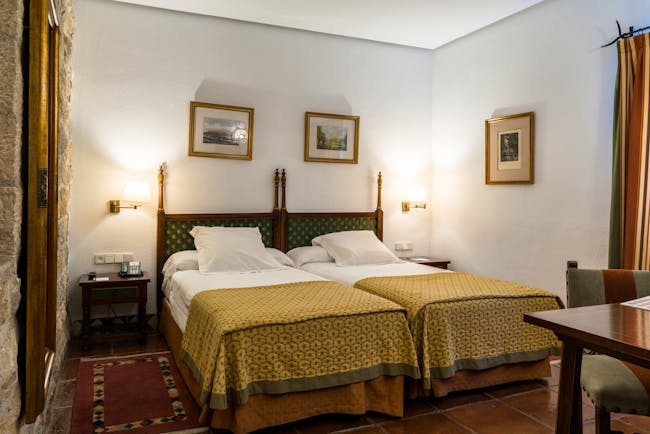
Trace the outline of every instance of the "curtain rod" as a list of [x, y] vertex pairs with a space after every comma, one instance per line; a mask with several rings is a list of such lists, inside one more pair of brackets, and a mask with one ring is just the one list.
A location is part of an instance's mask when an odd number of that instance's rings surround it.
[[616, 20], [618, 31], [618, 36], [613, 40], [609, 43], [600, 47], [603, 48], [611, 45], [618, 41], [619, 39], [623, 39], [631, 37], [636, 33], [640, 33], [647, 30], [650, 30], [650, 26], [648, 26], [635, 30], [633, 26], [629, 26], [629, 31], [625, 33], [622, 33], [620, 24], [618, 20]]

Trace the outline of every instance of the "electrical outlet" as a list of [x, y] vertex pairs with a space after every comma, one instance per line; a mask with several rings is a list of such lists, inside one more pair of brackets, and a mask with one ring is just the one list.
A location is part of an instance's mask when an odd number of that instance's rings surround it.
[[134, 259], [134, 254], [131, 252], [126, 252], [125, 254], [124, 252], [122, 256], [123, 260], [124, 261], [133, 261]]
[[413, 242], [409, 241], [401, 241], [403, 242], [399, 242], [395, 243], [395, 249], [396, 251], [400, 251], [413, 250]]
[[103, 264], [105, 263], [105, 259], [104, 255], [100, 254], [95, 254], [94, 257], [94, 264]]
[[115, 263], [115, 255], [113, 254], [105, 254], [104, 257], [104, 263], [107, 264], [111, 264]]
[[123, 254], [119, 253], [121, 254], [116, 253], [114, 256], [114, 262], [117, 263], [122, 263], [123, 261]]

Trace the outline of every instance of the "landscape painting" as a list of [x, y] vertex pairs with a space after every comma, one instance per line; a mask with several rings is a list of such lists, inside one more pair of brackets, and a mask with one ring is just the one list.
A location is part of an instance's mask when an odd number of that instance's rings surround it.
[[198, 102], [190, 102], [190, 131], [188, 155], [193, 156], [252, 160], [253, 122], [254, 109], [242, 107], [221, 105]]
[[317, 125], [317, 149], [321, 149], [343, 151], [347, 150], [347, 129], [335, 126], [331, 126]]
[[236, 146], [245, 145], [247, 141], [247, 133], [243, 122], [230, 119], [213, 118], [209, 117], [203, 117], [203, 143], [210, 143]]
[[305, 119], [305, 161], [318, 162], [332, 162], [357, 164], [358, 160], [359, 126], [359, 116], [307, 112]]

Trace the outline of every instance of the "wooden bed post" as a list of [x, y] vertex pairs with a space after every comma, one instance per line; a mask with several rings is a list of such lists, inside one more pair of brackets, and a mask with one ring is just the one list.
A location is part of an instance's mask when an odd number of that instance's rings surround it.
[[282, 204], [281, 209], [286, 211], [286, 173], [285, 169], [282, 169], [281, 184], [282, 182]]
[[164, 208], [164, 163], [160, 165], [158, 173], [158, 190], [159, 194], [158, 201], [157, 222], [156, 273], [156, 304], [157, 312], [160, 314], [162, 307], [162, 284], [163, 278], [162, 271], [164, 255], [164, 252], [166, 248], [166, 240], [164, 235], [165, 223], [166, 218]]
[[382, 192], [382, 175], [380, 170], [379, 172], [377, 182], [377, 205], [375, 213], [376, 215], [376, 234], [379, 240], [383, 240], [383, 221], [382, 198], [381, 194]]
[[282, 226], [282, 219], [281, 212], [279, 208], [279, 199], [278, 199], [280, 179], [279, 173], [279, 169], [276, 168], [274, 175], [274, 202], [272, 214], [273, 240], [273, 247], [282, 250], [283, 243]]
[[278, 210], [279, 206], [278, 205], [278, 194], [280, 178], [279, 177], [279, 169], [275, 168], [274, 185], [274, 202], [273, 211]]
[[279, 226], [281, 244], [280, 245], [280, 250], [286, 252], [288, 245], [288, 220], [286, 204], [286, 173], [285, 169], [282, 169], [281, 183], [282, 187], [282, 197], [280, 213]]

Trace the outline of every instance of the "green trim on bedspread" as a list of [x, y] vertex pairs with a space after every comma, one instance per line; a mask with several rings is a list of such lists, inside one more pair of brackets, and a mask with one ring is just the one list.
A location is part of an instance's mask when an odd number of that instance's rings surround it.
[[420, 378], [418, 367], [404, 364], [381, 364], [368, 368], [364, 368], [359, 370], [319, 376], [311, 378], [297, 378], [280, 381], [261, 381], [248, 384], [245, 389], [239, 391], [229, 387], [225, 395], [213, 394], [205, 391], [201, 392], [201, 400], [209, 400], [209, 407], [216, 409], [228, 408], [228, 404], [245, 404], [250, 396], [258, 394], [280, 394], [321, 389], [351, 384], [363, 381], [368, 381], [384, 375], [389, 376], [405, 375], [415, 379]]
[[504, 354], [482, 359], [462, 359], [454, 361], [453, 366], [441, 367], [433, 367], [429, 369], [431, 378], [448, 378], [453, 376], [458, 370], [483, 370], [488, 369], [506, 364], [510, 364], [528, 362], [533, 362], [542, 360], [551, 355], [561, 355], [560, 349], [557, 346], [552, 348], [546, 348], [534, 351]]

